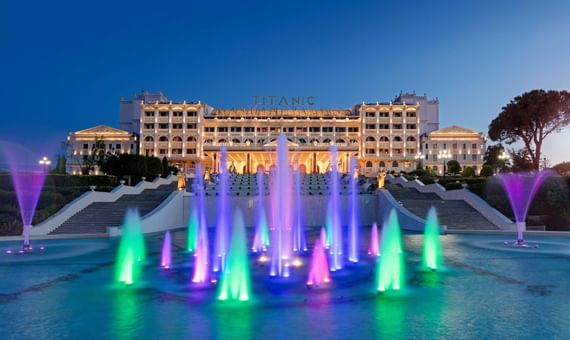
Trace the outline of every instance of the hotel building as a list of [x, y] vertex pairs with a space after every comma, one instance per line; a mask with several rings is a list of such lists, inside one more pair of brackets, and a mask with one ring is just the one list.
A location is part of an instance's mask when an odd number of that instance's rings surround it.
[[486, 140], [484, 134], [468, 129], [455, 125], [428, 133], [422, 140], [422, 147], [423, 165], [434, 170], [441, 175], [443, 171], [443, 163], [452, 160], [456, 160], [461, 166], [463, 170], [466, 167], [472, 167], [478, 175], [484, 163], [484, 156], [486, 148]]
[[[66, 156], [66, 172], [72, 174], [81, 174], [89, 159], [101, 154], [112, 155], [130, 153], [136, 154], [138, 151], [138, 140], [136, 134], [126, 131], [103, 125], [99, 125], [91, 128], [69, 133], [66, 145], [67, 149]], [[92, 174], [99, 174], [99, 167], [95, 164], [89, 172]]]
[[334, 145], [338, 151], [339, 166], [342, 171], [347, 171], [350, 155], [358, 157], [360, 171], [368, 175], [375, 175], [379, 170], [412, 171], [415, 167], [415, 155], [420, 148], [419, 105], [412, 103], [365, 103], [357, 105], [350, 109], [214, 109], [202, 103], [174, 102], [157, 102], [152, 103], [142, 102], [140, 108], [140, 153], [146, 155], [151, 155], [161, 158], [166, 156], [170, 161], [190, 173], [199, 161], [207, 169], [218, 172], [221, 148], [226, 147], [228, 154], [228, 165], [240, 173], [251, 173], [262, 167], [268, 170], [275, 162], [274, 152], [279, 134], [287, 134], [292, 160], [306, 171], [312, 173], [321, 173], [330, 169], [329, 148]]

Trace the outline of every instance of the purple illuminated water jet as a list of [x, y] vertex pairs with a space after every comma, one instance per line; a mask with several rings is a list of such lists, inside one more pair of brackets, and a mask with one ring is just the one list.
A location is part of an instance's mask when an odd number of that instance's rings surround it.
[[546, 178], [555, 174], [552, 170], [544, 170], [537, 173], [511, 173], [501, 174], [497, 176], [505, 191], [509, 200], [515, 217], [517, 232], [517, 236], [516, 245], [524, 245], [524, 232], [526, 228], [526, 218], [530, 205], [543, 182]]
[[220, 188], [217, 202], [218, 214], [215, 243], [213, 258], [213, 270], [216, 272], [222, 270], [224, 265], [229, 243], [230, 231], [229, 222], [228, 199], [229, 201], [228, 192], [228, 179], [227, 156], [227, 151], [225, 147], [222, 147], [221, 152], [220, 163], [219, 184]]
[[360, 219], [359, 221], [358, 192], [357, 183], [358, 179], [357, 162], [356, 158], [353, 154], [350, 158], [350, 170], [349, 174], [350, 178], [350, 187], [351, 191], [350, 198], [349, 242], [349, 250], [348, 257], [350, 262], [356, 263], [359, 259], [359, 229]]
[[257, 186], [258, 202], [256, 213], [256, 225], [254, 239], [252, 247], [253, 252], [257, 252], [266, 251], [270, 245], [269, 230], [267, 216], [265, 209], [264, 175], [262, 169], [258, 169], [256, 177]]
[[169, 231], [166, 231], [163, 241], [161, 255], [161, 267], [165, 269], [170, 269], [171, 267], [172, 254], [171, 235]]
[[318, 238], [315, 243], [312, 255], [311, 260], [307, 283], [308, 286], [316, 285], [317, 286], [330, 282], [330, 275], [328, 262], [325, 249], [322, 238]]
[[295, 215], [293, 234], [293, 252], [307, 251], [307, 248], [305, 232], [305, 228], [303, 224], [303, 214], [301, 192], [301, 173], [298, 169], [295, 173], [295, 177], [294, 196], [295, 200], [294, 205], [294, 217]]
[[291, 215], [291, 207], [292, 189], [290, 165], [288, 158], [288, 141], [285, 135], [281, 134], [278, 138], [277, 145], [277, 163], [274, 172], [271, 177], [272, 181], [272, 190], [271, 194], [272, 208], [271, 243], [271, 257], [270, 276], [289, 277], [289, 263], [291, 260], [292, 242]]
[[331, 255], [331, 271], [339, 270], [343, 268], [342, 253], [343, 255], [343, 239], [340, 212], [340, 201], [339, 184], [338, 165], [337, 150], [336, 146], [331, 146], [330, 150], [331, 170], [329, 174], [329, 188], [330, 186], [329, 198], [330, 204], [329, 204], [331, 216], [330, 221], [331, 225], [329, 229], [330, 233], [329, 237], [330, 241], [330, 246], [329, 251]]
[[0, 149], [8, 166], [14, 189], [16, 194], [23, 226], [23, 251], [32, 251], [29, 238], [32, 222], [49, 167], [49, 163], [38, 164], [39, 158], [29, 151], [18, 145], [11, 143], [1, 142]]

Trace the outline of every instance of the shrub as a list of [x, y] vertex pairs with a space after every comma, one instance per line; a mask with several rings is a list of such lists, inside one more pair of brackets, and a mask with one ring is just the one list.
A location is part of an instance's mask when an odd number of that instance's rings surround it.
[[480, 172], [480, 176], [484, 177], [488, 177], [492, 176], [494, 172], [493, 173], [493, 168], [489, 165], [483, 165], [483, 166]]
[[475, 172], [473, 168], [471, 167], [466, 167], [463, 169], [462, 176], [465, 177], [473, 177], [475, 176]]
[[451, 174], [459, 174], [461, 171], [461, 167], [458, 161], [454, 160], [451, 160], [447, 162], [447, 172]]

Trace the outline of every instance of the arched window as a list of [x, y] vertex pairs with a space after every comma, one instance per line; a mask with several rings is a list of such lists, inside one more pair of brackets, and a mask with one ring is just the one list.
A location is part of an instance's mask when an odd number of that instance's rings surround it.
[[213, 140], [211, 139], [206, 139], [204, 142], [204, 144], [212, 144], [213, 142]]
[[392, 163], [392, 167], [394, 168], [397, 168], [399, 165], [397, 161], [393, 161]]
[[310, 142], [312, 144], [320, 143], [319, 142], [319, 140], [314, 138], [315, 139], [311, 139]]
[[411, 142], [415, 142], [416, 140], [416, 138], [412, 136], [408, 136], [406, 140], [406, 141]]
[[259, 144], [263, 144], [261, 145], [265, 144], [265, 139], [261, 138], [259, 139], [258, 139], [257, 143]]
[[179, 136], [174, 136], [172, 139], [173, 142], [182, 142], [182, 138]]
[[401, 142], [402, 140], [403, 139], [399, 136], [394, 136], [393, 141], [397, 142]]
[[232, 141], [234, 143], [238, 143], [239, 145], [240, 141], [238, 138], [233, 138]]
[[155, 139], [151, 136], [146, 136], [145, 138], [145, 142], [153, 142], [154, 140]]
[[249, 145], [252, 144], [254, 144], [254, 141], [251, 139], [247, 139], [243, 142]]
[[371, 136], [367, 136], [365, 141], [368, 142], [375, 142], [375, 138]]
[[380, 138], [380, 142], [389, 142], [389, 138], [385, 136], [381, 136]]
[[190, 136], [187, 138], [187, 142], [196, 142], [196, 138], [194, 136]]
[[371, 161], [367, 161], [366, 163], [366, 167], [369, 168], [373, 167], [372, 166], [372, 162]]
[[384, 161], [380, 161], [379, 165], [381, 168], [385, 168], [385, 162]]
[[218, 144], [225, 143], [227, 143], [227, 140], [225, 139], [219, 139], [218, 142]]
[[328, 138], [327, 138], [323, 140], [323, 143], [330, 144], [331, 142], [332, 141]]
[[344, 139], [338, 139], [337, 138], [336, 143], [342, 144], [346, 143]]
[[168, 140], [169, 139], [165, 136], [160, 136], [159, 139], [160, 142], [167, 142]]
[[306, 144], [306, 140], [303, 138], [299, 138], [298, 141], [299, 144]]
[[358, 144], [358, 141], [355, 139], [350, 139], [349, 143], [352, 144]]

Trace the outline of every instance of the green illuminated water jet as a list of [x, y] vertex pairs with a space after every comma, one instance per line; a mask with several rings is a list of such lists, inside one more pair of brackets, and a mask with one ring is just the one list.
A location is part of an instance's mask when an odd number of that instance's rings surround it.
[[187, 231], [187, 251], [192, 252], [196, 250], [198, 246], [198, 224], [199, 222], [197, 209], [193, 208], [189, 219]]
[[136, 282], [140, 275], [142, 268], [142, 264], [146, 257], [146, 248], [141, 226], [141, 219], [137, 210], [131, 209], [127, 212], [122, 228], [122, 233], [118, 250], [116, 264], [116, 281], [130, 285]]
[[230, 300], [231, 301], [248, 301], [250, 297], [250, 275], [247, 251], [246, 235], [244, 226], [243, 217], [241, 210], [237, 210], [234, 214], [231, 239], [230, 245], [223, 271], [221, 277], [218, 299], [222, 301]]
[[442, 264], [441, 256], [440, 227], [436, 211], [434, 207], [431, 207], [428, 213], [424, 230], [423, 247], [422, 255], [423, 254], [422, 266], [426, 269], [437, 270]]
[[399, 290], [403, 288], [404, 284], [405, 267], [402, 243], [400, 227], [396, 210], [392, 209], [387, 220], [384, 224], [382, 231], [381, 253], [377, 267], [377, 288], [379, 292], [384, 292], [390, 290]]

